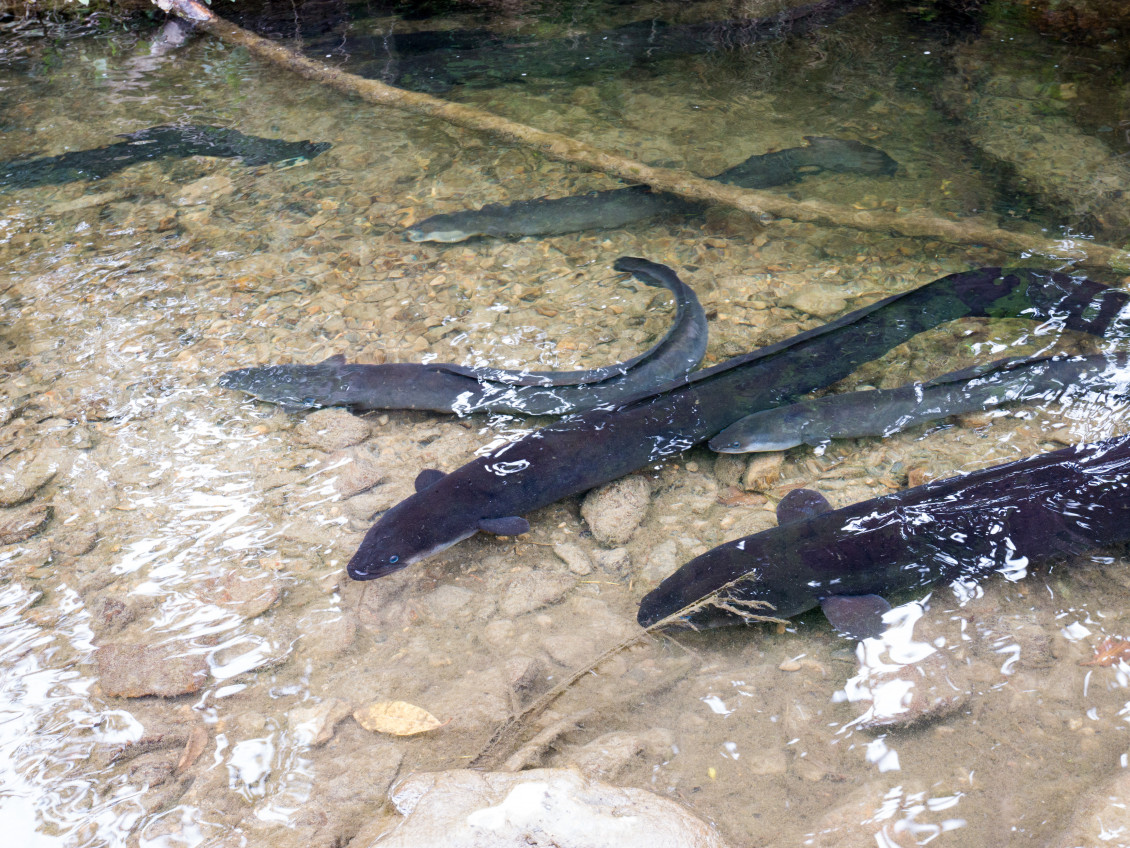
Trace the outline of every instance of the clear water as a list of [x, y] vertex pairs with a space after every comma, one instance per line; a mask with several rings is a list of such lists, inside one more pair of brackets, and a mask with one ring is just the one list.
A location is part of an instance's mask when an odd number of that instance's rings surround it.
[[[150, 55], [151, 29], [53, 36], [8, 24], [0, 48], [0, 160], [103, 146], [119, 134], [174, 121], [227, 125], [259, 136], [333, 142], [332, 151], [287, 170], [203, 157], [142, 164], [102, 180], [0, 192], [3, 496], [53, 511], [38, 533], [0, 548], [0, 821], [18, 845], [342, 845], [375, 815], [397, 775], [465, 765], [508, 714], [632, 631], [639, 597], [665, 572], [717, 543], [773, 525], [772, 501], [802, 483], [845, 505], [906, 485], [1125, 430], [1122, 404], [1106, 397], [966, 418], [941, 427], [787, 453], [743, 499], [729, 489], [744, 468], [699, 449], [647, 474], [653, 500], [622, 561], [602, 558], [573, 498], [531, 515], [532, 534], [515, 542], [476, 537], [411, 570], [361, 587], [342, 571], [373, 516], [408, 494], [421, 467], [457, 468], [482, 446], [538, 422], [396, 412], [368, 415], [365, 441], [344, 446], [348, 421], [289, 414], [216, 388], [220, 372], [258, 362], [314, 362], [339, 352], [358, 362], [434, 360], [572, 369], [624, 359], [647, 346], [669, 318], [665, 300], [611, 272], [615, 257], [634, 254], [672, 265], [699, 293], [711, 317], [710, 361], [718, 361], [952, 271], [1019, 260], [987, 249], [780, 222], [764, 224], [736, 213], [516, 242], [408, 243], [402, 228], [435, 212], [615, 185], [613, 181], [434, 122], [358, 103], [276, 71], [206, 37], [164, 56]], [[1041, 568], [1021, 581], [941, 588], [907, 608], [886, 660], [917, 663], [929, 684], [953, 684], [950, 711], [912, 729], [864, 729], [857, 655], [816, 613], [789, 625], [689, 634], [634, 646], [574, 685], [551, 709], [567, 730], [532, 761], [563, 766], [604, 733], [635, 734], [641, 753], [606, 766], [614, 782], [651, 789], [688, 805], [735, 845], [1027, 845], [1054, 839], [1102, 798], [1125, 801], [1129, 666], [1080, 666], [1106, 636], [1125, 635], [1127, 571], [1119, 550]], [[978, 38], [914, 16], [863, 11], [807, 38], [550, 79], [453, 89], [446, 96], [652, 162], [707, 174], [810, 135], [844, 136], [880, 146], [902, 164], [894, 179], [822, 174], [784, 190], [865, 208], [917, 209], [1116, 240], [1126, 234], [1088, 215], [1039, 201], [1100, 140], [1115, 158], [1127, 153], [1130, 105], [1118, 50], [1061, 41], [993, 19]], [[1097, 341], [1032, 334], [1030, 324], [967, 321], [924, 335], [858, 373], [847, 385], [889, 386], [1014, 352], [1103, 349]], [[588, 6], [567, 17], [464, 15], [437, 22], [382, 15], [353, 23], [353, 34], [486, 25], [508, 35], [561, 36], [604, 19]], [[996, 166], [1006, 105], [1040, 117], [1063, 161], [1008, 183]], [[182, 661], [206, 673], [192, 695], [115, 697], [103, 648], [125, 644], [155, 652], [118, 662], [147, 681]], [[374, 700], [408, 700], [450, 723], [433, 733], [397, 739], [365, 731], [347, 713]], [[319, 745], [300, 726], [317, 706], [347, 715]], [[670, 21], [724, 18], [726, 9], [653, 7]], [[596, 563], [577, 575], [554, 550], [571, 543]]]

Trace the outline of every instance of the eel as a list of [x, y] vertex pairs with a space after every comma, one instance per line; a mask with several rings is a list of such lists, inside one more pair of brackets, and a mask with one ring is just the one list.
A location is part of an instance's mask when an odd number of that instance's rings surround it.
[[368, 37], [334, 31], [308, 45], [303, 51], [320, 59], [327, 54], [346, 57], [353, 72], [410, 90], [440, 93], [457, 86], [482, 87], [539, 79], [556, 79], [580, 72], [623, 70], [633, 65], [677, 56], [717, 52], [806, 33], [826, 26], [869, 0], [820, 0], [761, 18], [707, 21], [691, 24], [672, 24], [650, 19], [592, 32], [574, 32], [565, 37], [539, 40], [526, 34], [508, 38], [486, 29], [388, 33]]
[[[541, 198], [509, 204], [489, 204], [479, 209], [439, 214], [427, 218], [405, 230], [410, 241], [452, 243], [478, 236], [509, 238], [539, 235], [554, 235], [596, 228], [616, 228], [661, 215], [701, 213], [707, 205], [664, 192], [654, 192], [646, 184], [558, 198]], [[807, 145], [753, 156], [709, 179], [745, 188], [761, 189], [782, 185], [825, 170], [876, 175], [893, 175], [898, 168], [897, 162], [881, 150], [852, 140], [805, 136]]]
[[753, 411], [780, 405], [849, 375], [854, 369], [917, 334], [943, 322], [966, 316], [1026, 316], [1042, 321], [1055, 314], [1068, 328], [1102, 335], [1130, 298], [1099, 283], [1054, 272], [990, 267], [956, 273], [857, 310], [823, 326], [693, 374], [675, 386], [618, 406], [576, 414], [481, 455], [448, 474], [426, 469], [416, 478], [416, 492], [384, 513], [369, 530], [347, 566], [349, 576], [361, 580], [385, 576], [481, 532], [510, 536], [529, 531], [523, 514], [590, 489], [680, 453]]
[[251, 136], [230, 128], [204, 125], [160, 125], [120, 136], [126, 140], [101, 147], [35, 159], [23, 158], [0, 163], [0, 187], [22, 188], [100, 179], [138, 163], [167, 158], [184, 158], [196, 155], [238, 159], [248, 166], [257, 166], [271, 163], [294, 164], [310, 160], [331, 147], [329, 142], [289, 141]]
[[219, 385], [291, 408], [346, 406], [356, 409], [412, 409], [464, 414], [487, 411], [535, 415], [564, 414], [649, 394], [686, 376], [701, 361], [707, 346], [707, 318], [694, 292], [669, 267], [640, 258], [620, 257], [612, 267], [630, 273], [646, 285], [668, 289], [675, 296], [676, 316], [666, 335], [648, 351], [625, 362], [592, 370], [565, 372], [512, 371], [437, 363], [349, 364], [339, 355], [315, 365], [277, 365], [239, 369], [222, 374]]
[[820, 606], [836, 630], [855, 639], [875, 636], [883, 631], [882, 614], [890, 608], [884, 596], [915, 591], [940, 583], [977, 579], [998, 571], [1010, 579], [1022, 578], [1030, 564], [1130, 540], [1130, 435], [1079, 445], [949, 478], [833, 510], [825, 504], [782, 520], [780, 526], [721, 545], [685, 564], [642, 599], [637, 621], [647, 628], [692, 606], [683, 621], [692, 626], [717, 626], [769, 615], [786, 619]]
[[1130, 393], [1130, 356], [1125, 354], [1001, 359], [990, 364], [955, 371], [924, 383], [914, 383], [891, 389], [850, 392], [811, 399], [755, 413], [726, 428], [709, 441], [709, 447], [719, 453], [782, 451], [801, 444], [822, 445], [833, 439], [873, 436], [885, 437], [916, 425], [967, 412], [978, 411], [1006, 402], [1056, 399], [1065, 394], [1079, 392], [1112, 393], [1124, 396]]

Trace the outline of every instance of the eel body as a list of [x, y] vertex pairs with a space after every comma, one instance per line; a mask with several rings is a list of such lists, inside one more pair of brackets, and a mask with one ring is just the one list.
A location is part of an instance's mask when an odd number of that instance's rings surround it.
[[643, 599], [638, 615], [640, 625], [650, 626], [705, 598], [711, 600], [684, 619], [695, 627], [741, 623], [743, 609], [787, 619], [820, 605], [837, 630], [860, 639], [883, 631], [882, 614], [889, 606], [883, 597], [958, 580], [973, 580], [999, 571], [1013, 580], [1022, 577], [1030, 564], [1130, 539], [1130, 437], [1124, 436], [1092, 444], [1075, 446], [927, 484], [839, 509], [796, 518], [772, 529], [723, 544], [685, 564]]
[[444, 92], [458, 85], [482, 87], [537, 78], [554, 79], [580, 72], [619, 69], [676, 56], [720, 51], [801, 34], [826, 26], [868, 0], [819, 0], [761, 18], [709, 21], [692, 24], [669, 24], [656, 20], [644, 20], [597, 32], [571, 34], [567, 37], [539, 40], [529, 37], [504, 37], [486, 29], [385, 33], [373, 37], [334, 32], [306, 47], [307, 54], [321, 58], [330, 53], [349, 58], [353, 72], [415, 91]]
[[299, 163], [313, 158], [331, 147], [327, 142], [289, 141], [251, 136], [227, 127], [191, 125], [161, 125], [121, 136], [126, 140], [102, 147], [32, 159], [17, 159], [0, 163], [0, 187], [21, 188], [103, 178], [138, 163], [167, 158], [183, 158], [196, 155], [238, 159], [248, 166]]
[[903, 294], [892, 296], [820, 327], [696, 373], [674, 387], [613, 408], [578, 414], [486, 453], [449, 474], [425, 470], [417, 480], [417, 492], [384, 513], [367, 534], [346, 568], [355, 580], [384, 576], [440, 551], [480, 531], [510, 536], [530, 529], [521, 515], [676, 455], [756, 410], [777, 406], [839, 380], [858, 367], [918, 333], [949, 320], [967, 316], [1062, 317], [1065, 327], [1101, 334], [1118, 315], [1128, 297], [1101, 284], [1056, 273], [1021, 269], [984, 268], [950, 275]]
[[716, 452], [735, 453], [785, 450], [801, 444], [820, 445], [833, 439], [891, 435], [910, 427], [966, 412], [978, 411], [1008, 402], [1041, 400], [1050, 401], [1068, 394], [1083, 392], [1110, 393], [1125, 396], [1130, 389], [1130, 356], [1122, 354], [1007, 359], [946, 374], [925, 383], [915, 383], [892, 389], [851, 392], [807, 400], [751, 414], [720, 432], [708, 444]]
[[[407, 229], [408, 239], [417, 242], [429, 241], [451, 243], [478, 236], [513, 238], [525, 236], [553, 235], [598, 228], [616, 228], [660, 215], [701, 213], [706, 206], [665, 192], [655, 192], [646, 186], [632, 186], [553, 199], [543, 198], [511, 204], [489, 204], [479, 209], [434, 215]], [[710, 179], [746, 188], [759, 189], [782, 185], [823, 170], [878, 175], [892, 175], [898, 164], [882, 150], [855, 141], [822, 137], [806, 137], [808, 145], [754, 156]]]
[[315, 365], [277, 365], [239, 369], [222, 375], [219, 384], [292, 409], [342, 405], [357, 409], [411, 409], [463, 414], [486, 411], [536, 415], [563, 414], [650, 394], [686, 376], [701, 360], [707, 345], [707, 318], [694, 292], [669, 267], [638, 258], [622, 257], [614, 263], [615, 270], [628, 272], [647, 285], [669, 289], [676, 299], [676, 316], [666, 335], [648, 351], [627, 361], [597, 369], [567, 372], [512, 371], [437, 363], [348, 364], [340, 355]]

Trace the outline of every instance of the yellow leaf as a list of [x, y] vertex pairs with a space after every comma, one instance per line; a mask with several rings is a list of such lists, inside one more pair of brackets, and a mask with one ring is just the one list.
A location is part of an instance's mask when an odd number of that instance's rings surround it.
[[354, 718], [367, 730], [386, 733], [399, 736], [408, 736], [437, 729], [445, 725], [426, 710], [403, 701], [384, 701], [370, 704], [355, 711]]

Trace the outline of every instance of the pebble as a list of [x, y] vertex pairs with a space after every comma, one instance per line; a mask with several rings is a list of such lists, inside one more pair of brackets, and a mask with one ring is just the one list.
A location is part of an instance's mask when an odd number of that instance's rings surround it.
[[481, 848], [528, 848], [532, 845], [552, 845], [558, 848], [725, 848], [725, 844], [713, 828], [674, 802], [645, 790], [612, 786], [568, 769], [535, 769], [514, 773], [459, 770], [411, 775], [394, 786], [389, 797], [404, 819], [373, 842], [354, 843], [353, 848]]
[[319, 746], [324, 744], [332, 738], [337, 724], [352, 713], [353, 707], [349, 702], [332, 697], [312, 707], [298, 707], [289, 711], [287, 715], [288, 728], [299, 745]]
[[786, 295], [781, 299], [782, 303], [819, 318], [828, 318], [841, 312], [846, 308], [847, 302], [840, 287], [832, 284], [810, 283], [801, 288]]
[[618, 547], [610, 550], [600, 550], [594, 553], [595, 564], [603, 571], [610, 574], [624, 575], [631, 569], [631, 558], [628, 550], [622, 547]]
[[595, 538], [607, 547], [616, 547], [624, 544], [631, 539], [646, 515], [650, 500], [650, 486], [645, 479], [636, 474], [612, 482], [591, 491], [585, 498], [580, 511]]
[[173, 201], [176, 205], [185, 206], [202, 204], [231, 193], [234, 189], [233, 181], [224, 174], [213, 174], [196, 180], [182, 187]]
[[276, 603], [279, 598], [279, 587], [271, 576], [262, 573], [248, 576], [233, 572], [229, 572], [209, 586], [210, 601], [233, 611], [246, 619], [251, 619], [260, 615]]
[[772, 488], [780, 478], [785, 456], [780, 452], [755, 455], [749, 461], [742, 480], [743, 488], [749, 491], [764, 493]]
[[677, 545], [673, 539], [667, 539], [649, 550], [644, 564], [640, 571], [639, 577], [646, 584], [657, 584], [675, 571], [679, 564]]
[[300, 440], [311, 446], [329, 451], [341, 450], [360, 443], [369, 437], [371, 430], [368, 422], [344, 410], [335, 408], [328, 408], [309, 413], [296, 428], [296, 434]]
[[721, 454], [716, 458], [714, 469], [715, 476], [721, 486], [728, 487], [737, 487], [745, 474], [747, 461], [743, 455], [737, 454]]
[[446, 584], [440, 586], [420, 599], [421, 611], [430, 618], [440, 621], [469, 617], [474, 607], [478, 594], [466, 588]]
[[0, 509], [0, 545], [6, 545], [25, 541], [38, 533], [46, 526], [52, 515], [52, 508], [47, 505], [26, 505], [10, 509]]
[[136, 619], [136, 613], [133, 608], [118, 598], [104, 598], [94, 604], [92, 608], [92, 628], [99, 633], [111, 633], [119, 631]]
[[569, 543], [559, 543], [554, 546], [554, 553], [566, 564], [572, 573], [583, 576], [592, 573], [592, 561], [587, 553], [577, 545]]
[[340, 452], [332, 455], [324, 462], [324, 467], [334, 469], [334, 489], [344, 498], [350, 498], [368, 491], [383, 480], [382, 468], [377, 459], [363, 450], [349, 452]]
[[576, 582], [572, 576], [547, 572], [534, 572], [520, 575], [509, 581], [499, 605], [500, 612], [508, 618], [513, 618], [560, 601], [574, 586]]
[[148, 645], [140, 644], [115, 644], [99, 647], [95, 654], [102, 691], [106, 696], [130, 698], [149, 696], [173, 697], [198, 691], [205, 684], [208, 674], [206, 657], [199, 653], [186, 653], [188, 646], [175, 644]]
[[866, 664], [859, 675], [849, 682], [849, 687], [858, 682], [858, 698], [871, 704], [858, 723], [862, 728], [908, 728], [940, 720], [958, 711], [965, 705], [969, 695], [968, 666], [950, 661], [946, 651], [936, 650], [923, 658], [906, 664], [878, 662]]
[[751, 752], [748, 756], [746, 766], [751, 774], [761, 776], [784, 774], [788, 767], [788, 761], [784, 750], [780, 748], [768, 748], [759, 751]]
[[504, 673], [511, 690], [517, 698], [520, 703], [536, 689], [540, 681], [544, 678], [546, 673], [544, 663], [539, 659], [524, 655], [516, 655], [509, 658], [504, 665]]
[[674, 748], [674, 735], [668, 730], [661, 728], [654, 728], [640, 733], [614, 732], [601, 736], [569, 755], [569, 763], [579, 769], [586, 777], [604, 780], [614, 779], [626, 771], [634, 764], [644, 765], [649, 768], [669, 758]]
[[60, 460], [49, 452], [22, 453], [6, 458], [0, 466], [0, 507], [11, 507], [31, 499], [40, 489], [53, 479], [60, 467]]

